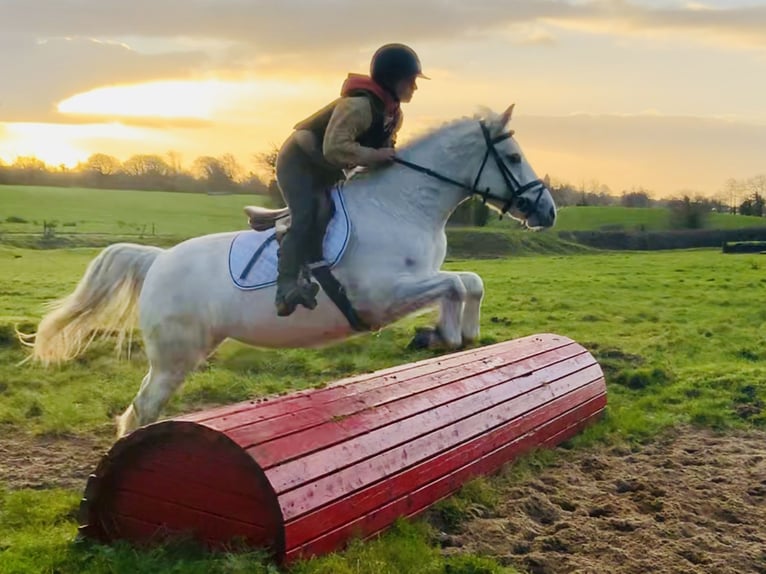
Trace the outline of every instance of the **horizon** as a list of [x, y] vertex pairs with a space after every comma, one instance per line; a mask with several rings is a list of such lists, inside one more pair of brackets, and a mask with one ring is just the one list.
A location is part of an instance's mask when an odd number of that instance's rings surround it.
[[[422, 80], [412, 103], [403, 105], [405, 119], [399, 145], [446, 121], [473, 114], [483, 106], [499, 111], [516, 102], [512, 128], [537, 174], [575, 185], [598, 181], [615, 193], [641, 187], [657, 198], [685, 193], [712, 196], [722, 191], [728, 178], [746, 179], [766, 172], [766, 110], [762, 102], [766, 87], [766, 2], [710, 0], [703, 2], [660, 0], [530, 1], [500, 2], [484, 0], [465, 5], [428, 0], [412, 5], [396, 0], [385, 8], [370, 2], [339, 4], [334, 12], [306, 0], [292, 0], [275, 5], [251, 5], [232, 0], [198, 2], [192, 5], [175, 0], [126, 6], [116, 2], [77, 0], [64, 4], [41, 0], [5, 0], [0, 42], [7, 57], [0, 62], [0, 158], [11, 164], [16, 157], [34, 156], [51, 166], [73, 166], [95, 153], [106, 153], [124, 161], [133, 155], [177, 153], [186, 167], [198, 156], [232, 154], [248, 169], [254, 156], [282, 143], [295, 123], [335, 98], [347, 73], [365, 73], [375, 47], [390, 40], [408, 43], [418, 52], [429, 80]], [[140, 18], [144, 4], [153, 17]]]

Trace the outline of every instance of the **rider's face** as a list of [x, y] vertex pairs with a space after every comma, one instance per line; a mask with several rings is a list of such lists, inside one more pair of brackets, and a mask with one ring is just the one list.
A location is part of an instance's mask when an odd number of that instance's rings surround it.
[[415, 91], [417, 90], [417, 76], [413, 76], [402, 80], [397, 84], [396, 92], [397, 90], [397, 95], [400, 101], [406, 103], [411, 101]]

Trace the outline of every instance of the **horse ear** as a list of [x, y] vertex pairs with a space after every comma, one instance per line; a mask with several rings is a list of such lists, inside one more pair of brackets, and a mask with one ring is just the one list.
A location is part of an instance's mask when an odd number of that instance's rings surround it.
[[503, 113], [500, 118], [500, 124], [501, 128], [505, 128], [509, 122], [511, 118], [513, 110], [515, 106], [515, 103], [512, 103]]

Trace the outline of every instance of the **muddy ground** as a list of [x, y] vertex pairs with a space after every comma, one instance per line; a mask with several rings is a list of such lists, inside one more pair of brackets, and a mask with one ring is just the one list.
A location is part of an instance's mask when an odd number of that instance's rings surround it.
[[[471, 551], [495, 557], [499, 561], [533, 574], [574, 573], [766, 573], [766, 432], [743, 432], [721, 435], [696, 429], [679, 429], [643, 447], [601, 447], [562, 452], [556, 462], [526, 483], [503, 487], [500, 506], [462, 524], [459, 532], [442, 536], [445, 553]], [[5, 435], [0, 442], [0, 482], [8, 488], [83, 488], [88, 475], [113, 441], [111, 431], [92, 437], [36, 438], [24, 435]]]
[[630, 449], [617, 447], [566, 452], [557, 462], [527, 483], [505, 487], [499, 507], [489, 515], [463, 523], [461, 533], [444, 538], [445, 552], [471, 551], [491, 555], [501, 562], [534, 574], [573, 573], [766, 573], [766, 432], [728, 433], [722, 437], [709, 431], [682, 429], [646, 446]]
[[115, 440], [114, 432], [111, 428], [93, 436], [35, 437], [29, 435], [3, 431], [0, 437], [0, 484], [10, 489], [32, 488], [36, 489], [51, 488], [68, 488], [77, 490], [84, 488], [88, 475], [94, 470], [102, 455], [106, 453]]

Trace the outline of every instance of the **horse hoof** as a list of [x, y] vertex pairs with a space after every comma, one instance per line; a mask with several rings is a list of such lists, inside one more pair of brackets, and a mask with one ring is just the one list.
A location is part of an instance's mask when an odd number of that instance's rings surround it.
[[441, 343], [441, 338], [437, 329], [429, 327], [423, 327], [416, 329], [416, 333], [407, 348], [410, 350], [421, 350], [434, 348], [436, 346]]

